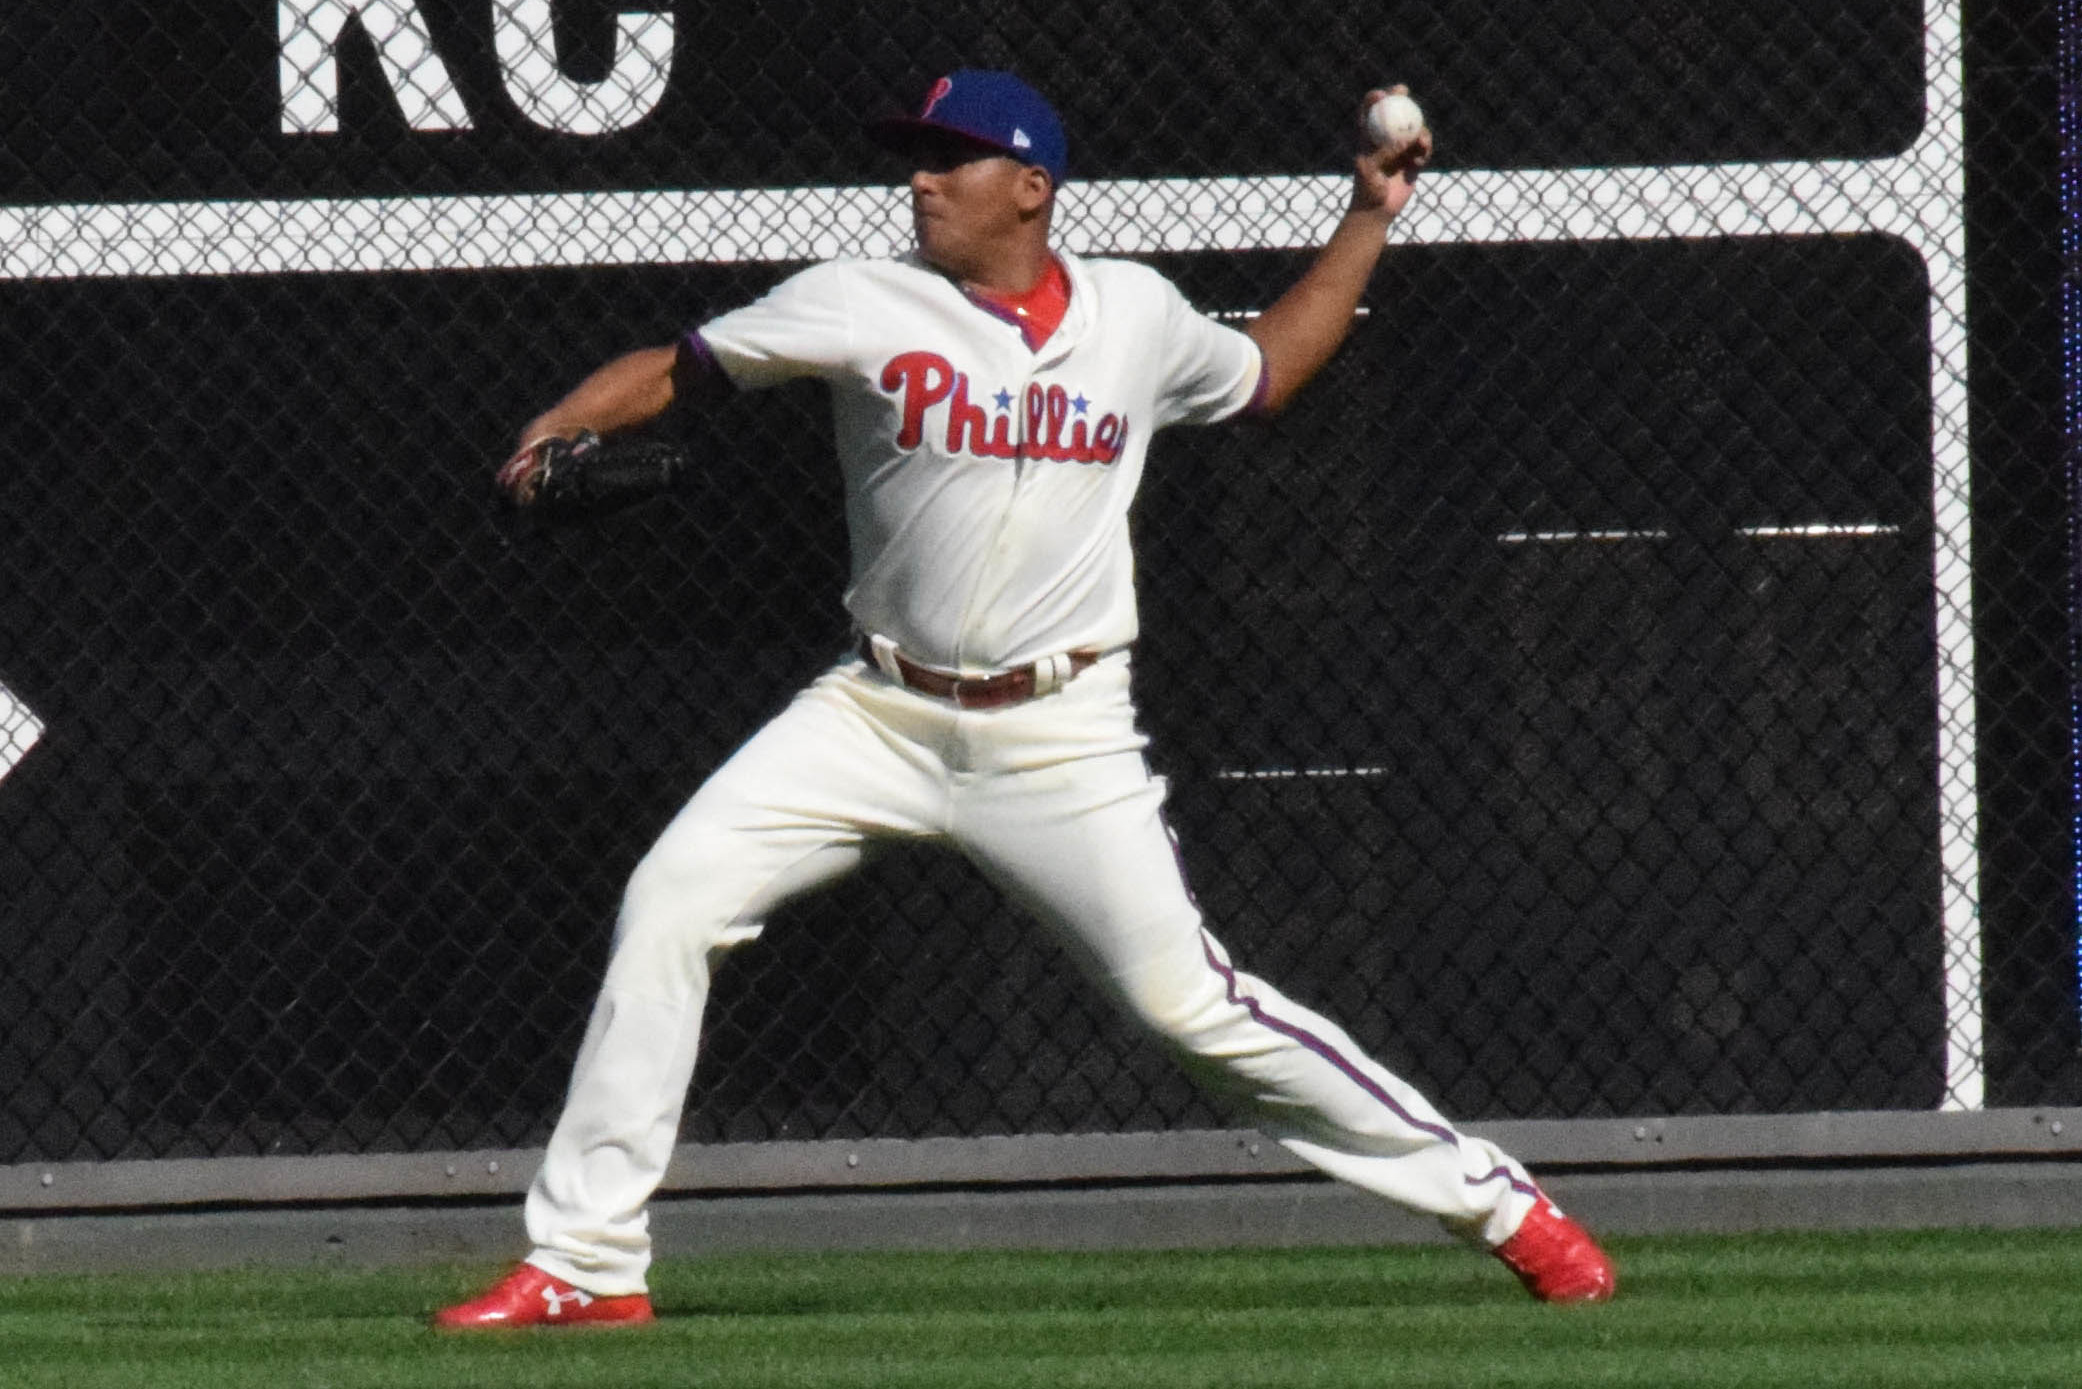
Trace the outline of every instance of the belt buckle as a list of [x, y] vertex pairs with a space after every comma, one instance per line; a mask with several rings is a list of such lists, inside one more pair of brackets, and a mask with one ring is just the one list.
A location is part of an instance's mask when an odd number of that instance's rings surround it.
[[994, 708], [1019, 701], [1016, 693], [1002, 693], [1016, 678], [1016, 672], [1005, 672], [995, 676], [971, 678], [957, 677], [953, 682], [952, 699], [957, 708], [965, 710]]

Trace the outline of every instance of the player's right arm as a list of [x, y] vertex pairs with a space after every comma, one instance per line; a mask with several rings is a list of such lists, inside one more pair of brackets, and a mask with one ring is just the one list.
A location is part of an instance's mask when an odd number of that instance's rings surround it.
[[[1432, 136], [1426, 129], [1411, 146], [1392, 151], [1371, 147], [1354, 157], [1355, 177], [1350, 208], [1300, 279], [1252, 323], [1247, 331], [1262, 351], [1268, 385], [1260, 406], [1265, 413], [1278, 413], [1324, 367], [1346, 338], [1385, 244], [1388, 228], [1410, 200], [1416, 178], [1432, 154]], [[1359, 120], [1363, 127], [1366, 109], [1387, 92], [1373, 89], [1362, 100]], [[1400, 85], [1391, 90], [1407, 94]]]

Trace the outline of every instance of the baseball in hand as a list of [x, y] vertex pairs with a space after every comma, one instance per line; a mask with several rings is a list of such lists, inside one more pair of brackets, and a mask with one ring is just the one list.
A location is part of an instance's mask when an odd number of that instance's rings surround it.
[[1416, 139], [1424, 127], [1424, 116], [1418, 104], [1407, 95], [1391, 92], [1381, 97], [1367, 110], [1364, 122], [1366, 133], [1377, 149], [1399, 150]]

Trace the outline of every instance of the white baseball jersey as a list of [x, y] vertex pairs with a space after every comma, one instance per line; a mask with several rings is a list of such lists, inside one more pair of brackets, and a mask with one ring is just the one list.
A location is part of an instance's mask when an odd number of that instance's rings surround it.
[[1214, 422], [1247, 408], [1260, 388], [1262, 359], [1250, 338], [1196, 312], [1170, 282], [1147, 266], [1061, 255], [1072, 289], [1063, 322], [1037, 352], [1029, 348], [1020, 329], [918, 259], [824, 263], [800, 272], [756, 302], [703, 324], [693, 335], [735, 386], [755, 389], [810, 375], [829, 383], [846, 492], [852, 563], [845, 605], [862, 630], [888, 638], [913, 659], [949, 669], [993, 672], [1073, 649], [1113, 650], [1134, 640], [1137, 624], [1128, 518], [1153, 432], [1169, 424]]

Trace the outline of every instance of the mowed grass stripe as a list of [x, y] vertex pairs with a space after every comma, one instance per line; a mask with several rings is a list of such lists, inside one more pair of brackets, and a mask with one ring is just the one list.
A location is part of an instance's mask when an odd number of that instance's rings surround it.
[[906, 1389], [1169, 1389], [1173, 1386], [1904, 1386], [2047, 1386], [2082, 1384], [2082, 1246], [2070, 1232], [1946, 1232], [1647, 1238], [1612, 1242], [1622, 1268], [1622, 1297], [1606, 1308], [1548, 1308], [1531, 1303], [1493, 1262], [1449, 1248], [1060, 1254], [838, 1254], [661, 1262], [653, 1277], [661, 1324], [644, 1330], [435, 1335], [423, 1326], [427, 1311], [478, 1289], [498, 1268], [51, 1277], [0, 1280], [0, 1386], [47, 1386], [331, 1386], [337, 1389], [548, 1385], [881, 1386]]

